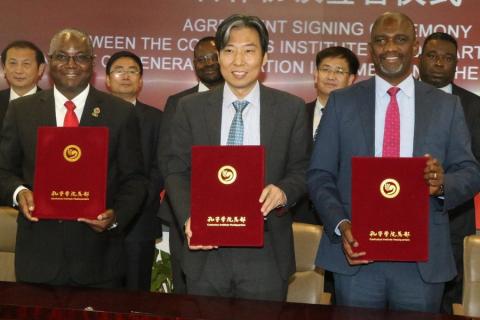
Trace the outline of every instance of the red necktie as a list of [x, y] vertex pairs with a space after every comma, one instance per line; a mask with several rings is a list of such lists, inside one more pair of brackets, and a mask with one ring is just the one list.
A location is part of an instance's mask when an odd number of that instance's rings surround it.
[[383, 144], [383, 148], [382, 157], [400, 157], [400, 122], [399, 109], [397, 100], [396, 95], [400, 89], [396, 87], [392, 87], [387, 91], [390, 96], [390, 101], [388, 105], [385, 118], [385, 122]]
[[64, 120], [64, 127], [77, 127], [79, 126], [79, 122], [74, 110], [76, 108], [75, 104], [71, 101], [70, 100], [65, 102], [65, 106], [67, 110]]

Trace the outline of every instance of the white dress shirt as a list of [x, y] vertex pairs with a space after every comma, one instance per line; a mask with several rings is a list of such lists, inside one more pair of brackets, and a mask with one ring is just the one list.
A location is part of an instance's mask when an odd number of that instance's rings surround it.
[[[9, 101], [12, 101], [22, 96], [18, 95], [13, 89], [14, 88], [10, 88], [10, 96]], [[31, 95], [36, 93], [38, 89], [36, 85], [34, 88], [33, 88], [24, 95], [23, 96], [26, 96]]]
[[231, 124], [236, 112], [232, 102], [239, 100], [245, 100], [249, 102], [243, 111], [242, 115], [244, 126], [244, 136], [243, 145], [260, 145], [260, 89], [258, 80], [253, 89], [249, 92], [247, 96], [242, 99], [238, 99], [229, 87], [227, 83], [225, 83], [224, 87], [222, 109], [221, 136], [221, 145], [227, 145], [227, 142]]

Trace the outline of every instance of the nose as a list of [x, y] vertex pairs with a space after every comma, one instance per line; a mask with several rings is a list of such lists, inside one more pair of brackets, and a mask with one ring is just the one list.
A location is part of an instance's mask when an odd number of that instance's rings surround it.
[[75, 60], [74, 56], [69, 56], [67, 61], [66, 66], [71, 68], [72, 67], [77, 67], [78, 65], [76, 61]]
[[234, 57], [234, 61], [233, 61], [235, 65], [243, 65], [244, 61], [244, 56], [243, 52], [240, 51], [242, 50], [238, 50], [237, 52], [236, 50]]
[[397, 51], [397, 46], [393, 38], [389, 38], [386, 43], [384, 47], [384, 50], [389, 52], [392, 51]]

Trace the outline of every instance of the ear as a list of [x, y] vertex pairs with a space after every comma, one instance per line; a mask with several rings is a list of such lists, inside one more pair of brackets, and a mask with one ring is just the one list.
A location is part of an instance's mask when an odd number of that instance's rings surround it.
[[111, 89], [110, 76], [111, 75], [106, 75], [105, 80], [106, 86], [109, 90]]
[[317, 68], [313, 74], [314, 85], [315, 89], [317, 87], [317, 83], [319, 79], [318, 71]]
[[38, 72], [37, 75], [39, 79], [41, 78], [45, 69], [45, 64], [43, 63], [41, 64], [40, 64], [38, 68]]
[[420, 44], [419, 46], [419, 41], [416, 39], [414, 43], [413, 50], [413, 55], [414, 57], [418, 55], [419, 54]]
[[262, 67], [264, 67], [268, 60], [268, 55], [265, 51], [265, 53], [263, 57], [262, 63]]
[[142, 76], [139, 80], [139, 86], [138, 90], [137, 95], [139, 94], [143, 87], [143, 78]]
[[356, 75], [351, 74], [348, 76], [348, 80], [347, 83], [348, 81], [348, 86], [352, 85], [355, 80], [356, 76]]

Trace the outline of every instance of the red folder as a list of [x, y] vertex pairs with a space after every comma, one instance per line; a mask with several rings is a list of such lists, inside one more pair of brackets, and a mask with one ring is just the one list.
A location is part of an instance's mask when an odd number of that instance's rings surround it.
[[429, 192], [428, 187], [423, 177], [427, 159], [422, 157], [414, 158], [361, 158], [353, 157], [352, 162], [352, 232], [360, 246], [354, 251], [365, 251], [367, 255], [363, 258], [374, 261], [428, 261]]
[[191, 245], [211, 245], [236, 247], [240, 246], [259, 247], [263, 246], [264, 219], [260, 210], [261, 206], [258, 200], [264, 186], [264, 148], [260, 146], [193, 146], [192, 151], [191, 184], [191, 226], [192, 232]]
[[34, 193], [35, 209], [33, 216], [43, 219], [56, 219], [75, 220], [79, 217], [93, 219], [106, 210], [106, 186], [108, 151], [108, 127], [40, 127], [38, 131], [36, 151], [36, 159], [34, 185], [33, 189]]

